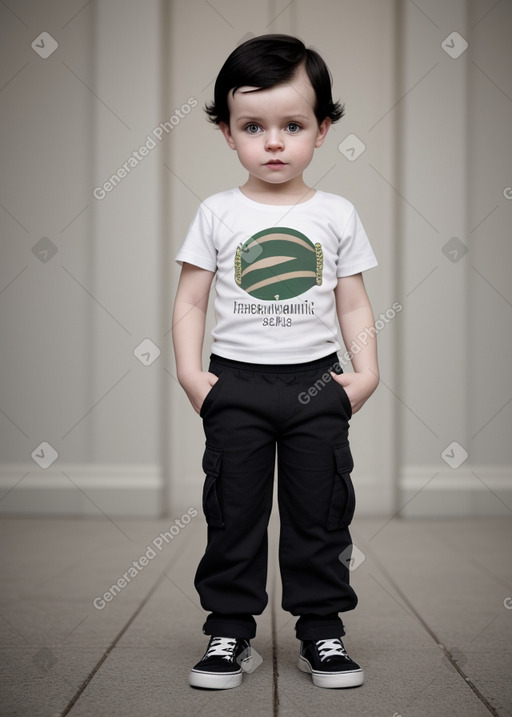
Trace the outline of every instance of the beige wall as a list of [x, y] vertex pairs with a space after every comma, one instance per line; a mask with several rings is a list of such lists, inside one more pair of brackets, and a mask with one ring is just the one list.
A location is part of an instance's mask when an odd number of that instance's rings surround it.
[[[405, 504], [404, 515], [506, 513], [512, 505], [510, 430], [510, 230], [512, 206], [509, 129], [511, 123], [510, 42], [512, 3], [484, 1], [332, 0], [254, 3], [236, 0], [144, 1], [103, 0], [89, 4], [29, 1], [0, 9], [5, 35], [0, 66], [1, 131], [6, 148], [2, 165], [0, 308], [2, 348], [0, 512], [69, 512], [96, 516], [174, 514], [200, 502], [202, 427], [176, 382], [170, 335], [170, 310], [179, 271], [172, 261], [201, 198], [244, 181], [244, 173], [218, 132], [206, 122], [201, 106], [211, 98], [214, 79], [228, 52], [249, 34], [290, 31], [321, 51], [334, 75], [334, 94], [346, 103], [346, 117], [336, 126], [308, 169], [307, 180], [319, 188], [345, 195], [358, 207], [381, 265], [365, 276], [376, 317], [398, 301], [404, 309], [382, 329], [379, 339], [382, 385], [363, 411], [353, 418], [351, 435], [360, 513], [393, 515]], [[102, 200], [92, 194], [144, 144], [150, 134], [155, 144]], [[441, 46], [454, 30], [470, 42], [467, 50], [454, 59]], [[353, 162], [337, 148], [352, 133], [367, 147]], [[59, 45], [46, 60], [30, 44], [45, 30]], [[31, 250], [44, 236], [58, 251], [45, 262]], [[462, 258], [449, 253], [452, 237], [458, 237], [469, 250]], [[54, 464], [44, 468], [52, 449], [37, 448], [45, 440], [58, 454]], [[154, 130], [167, 120], [173, 129], [155, 140]], [[140, 349], [142, 362], [133, 353], [145, 338], [159, 348]], [[458, 39], [444, 44], [453, 55], [460, 47]], [[463, 447], [470, 456], [456, 469], [456, 464]]]
[[[163, 16], [159, 3], [113, 2], [71, 3], [55, 2], [19, 2], [0, 6], [0, 22], [4, 30], [1, 67], [2, 137], [0, 303], [2, 350], [0, 414], [2, 499], [0, 509], [6, 512], [75, 512], [80, 514], [153, 513], [160, 510], [162, 478], [162, 402], [167, 383], [162, 356], [151, 366], [143, 365], [132, 352], [147, 336], [165, 351], [161, 213], [161, 154], [150, 153], [103, 199], [95, 199], [93, 190], [121, 167], [163, 117], [160, 92], [164, 84], [160, 31]], [[52, 36], [36, 43], [38, 53], [30, 46], [43, 31]], [[59, 46], [46, 58], [39, 55], [55, 43]], [[58, 456], [52, 465], [45, 467], [54, 450]], [[56, 253], [44, 254], [46, 242]], [[43, 467], [30, 457], [34, 450]], [[53, 449], [38, 448], [43, 441]]]
[[[506, 367], [511, 359], [511, 300], [509, 276], [511, 263], [510, 229], [512, 208], [507, 189], [511, 183], [510, 170], [511, 80], [505, 69], [511, 62], [512, 3], [459, 2], [418, 4], [403, 2], [403, 38], [400, 68], [403, 89], [412, 88], [396, 109], [399, 131], [399, 188], [405, 200], [399, 200], [400, 281], [404, 304], [399, 333], [400, 369], [397, 392], [403, 404], [400, 414], [400, 480], [404, 501], [414, 498], [406, 508], [406, 514], [510, 513], [512, 456], [510, 443], [512, 382]], [[445, 52], [441, 44], [455, 55], [465, 47], [458, 38], [442, 42], [456, 30], [467, 42], [469, 47], [456, 58]]]

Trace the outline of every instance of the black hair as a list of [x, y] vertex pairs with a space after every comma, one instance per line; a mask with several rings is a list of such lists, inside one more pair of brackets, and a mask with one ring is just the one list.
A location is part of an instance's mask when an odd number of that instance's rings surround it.
[[334, 123], [344, 115], [344, 106], [338, 102], [333, 102], [331, 87], [331, 75], [324, 61], [316, 51], [306, 47], [301, 40], [293, 36], [278, 34], [268, 34], [251, 38], [237, 47], [229, 56], [222, 67], [216, 79], [213, 102], [204, 106], [210, 121], [218, 125], [222, 122], [229, 124], [228, 93], [233, 93], [242, 86], [249, 86], [266, 89], [290, 80], [302, 64], [305, 69], [316, 95], [315, 115], [319, 124], [326, 118], [330, 118]]

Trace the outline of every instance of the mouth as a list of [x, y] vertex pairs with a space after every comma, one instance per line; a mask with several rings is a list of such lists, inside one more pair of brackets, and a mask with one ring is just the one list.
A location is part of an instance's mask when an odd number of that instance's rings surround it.
[[274, 167], [284, 167], [285, 165], [285, 163], [280, 160], [276, 159], [274, 160], [269, 160], [266, 164], [265, 162], [265, 166]]

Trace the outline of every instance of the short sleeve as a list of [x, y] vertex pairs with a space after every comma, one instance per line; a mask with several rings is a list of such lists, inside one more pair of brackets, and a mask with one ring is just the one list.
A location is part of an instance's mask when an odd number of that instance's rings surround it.
[[213, 225], [212, 214], [203, 202], [197, 211], [190, 225], [184, 241], [175, 259], [176, 262], [181, 266], [184, 261], [200, 268], [215, 272], [217, 268], [217, 252], [214, 244], [213, 235]]
[[363, 225], [357, 212], [354, 207], [344, 228], [339, 242], [337, 268], [337, 278], [354, 275], [376, 266], [378, 263]]

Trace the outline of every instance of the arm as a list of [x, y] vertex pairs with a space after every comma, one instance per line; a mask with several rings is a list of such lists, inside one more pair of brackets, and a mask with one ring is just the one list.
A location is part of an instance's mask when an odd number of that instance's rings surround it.
[[[377, 354], [377, 345], [375, 331], [368, 331], [374, 324], [373, 312], [366, 291], [361, 273], [355, 275], [339, 278], [337, 286], [335, 290], [337, 314], [344, 343], [351, 356], [354, 372], [340, 375], [332, 374], [334, 378], [345, 388], [353, 409], [353, 413], [357, 412], [376, 389], [379, 382], [379, 374]], [[357, 353], [352, 353], [352, 345], [360, 349]], [[362, 342], [360, 334], [364, 337]]]
[[195, 411], [199, 413], [200, 409], [205, 397], [218, 378], [214, 374], [202, 371], [202, 352], [209, 295], [214, 273], [184, 262], [182, 268], [174, 305], [172, 324], [172, 332], [178, 381], [185, 391]]

